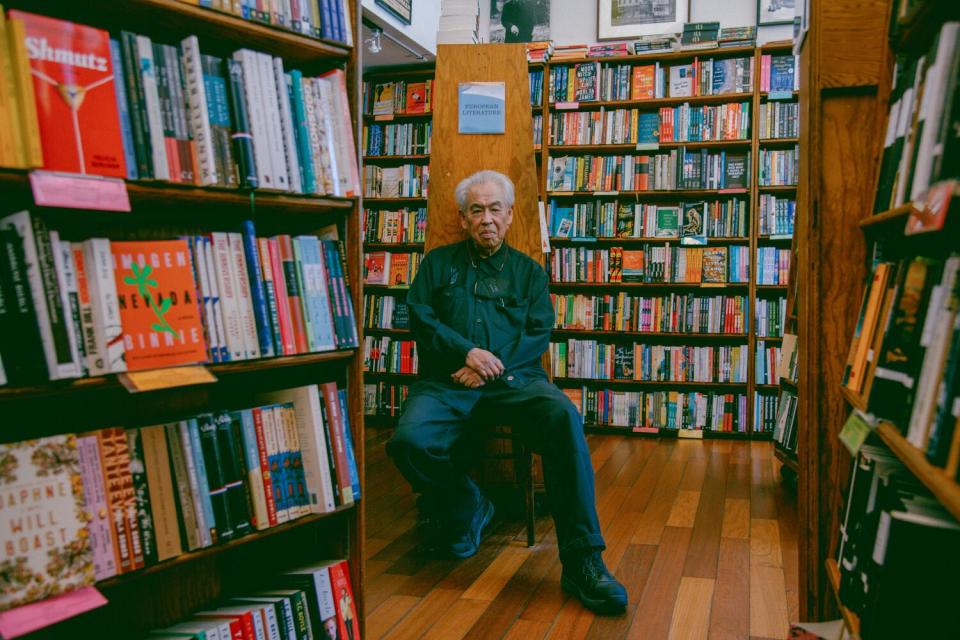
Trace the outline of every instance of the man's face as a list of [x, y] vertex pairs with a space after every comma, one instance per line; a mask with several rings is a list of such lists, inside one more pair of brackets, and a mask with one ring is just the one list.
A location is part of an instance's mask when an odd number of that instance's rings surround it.
[[461, 225], [477, 246], [488, 255], [496, 251], [502, 243], [513, 219], [512, 206], [507, 208], [504, 194], [499, 185], [493, 182], [485, 182], [473, 186], [468, 190], [466, 210], [461, 212]]

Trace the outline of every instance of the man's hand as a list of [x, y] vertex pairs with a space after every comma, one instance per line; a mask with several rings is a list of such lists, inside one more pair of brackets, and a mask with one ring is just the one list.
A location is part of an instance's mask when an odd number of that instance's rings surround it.
[[515, 36], [519, 34], [519, 28], [515, 25], [511, 25], [510, 28], [510, 32]]
[[483, 349], [477, 348], [473, 348], [468, 352], [465, 363], [467, 367], [472, 369], [486, 381], [490, 381], [500, 376], [504, 371], [504, 367], [501, 361], [492, 353]]
[[483, 386], [485, 383], [478, 373], [469, 367], [465, 366], [450, 376], [456, 382], [471, 389]]

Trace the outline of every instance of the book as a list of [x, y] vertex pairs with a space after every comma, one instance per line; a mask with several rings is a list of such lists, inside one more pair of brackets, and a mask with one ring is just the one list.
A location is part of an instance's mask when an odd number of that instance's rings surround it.
[[360, 627], [349, 574], [349, 565], [343, 560], [329, 566], [331, 587], [337, 616], [337, 621], [341, 638], [360, 638]]
[[703, 264], [702, 281], [712, 283], [722, 283], [727, 281], [727, 247], [706, 247], [703, 252]]
[[45, 358], [38, 356], [44, 353], [37, 313], [28, 280], [23, 241], [15, 228], [9, 227], [4, 228], [0, 222], [0, 293], [3, 303], [0, 313], [0, 354], [4, 359], [5, 372], [8, 384], [23, 384], [38, 383], [48, 379], [48, 372]]
[[[0, 445], [0, 458], [3, 462], [0, 483], [6, 496], [0, 518], [5, 535], [6, 559], [12, 573], [0, 597], [0, 610], [5, 610], [93, 584], [95, 578], [93, 560], [84, 513], [84, 498], [80, 475], [76, 438], [72, 433]], [[26, 521], [40, 526], [53, 521], [57, 522], [59, 535], [40, 535], [23, 528]]]
[[724, 188], [729, 189], [745, 189], [749, 187], [750, 183], [750, 152], [740, 152], [728, 151], [725, 155], [725, 161], [723, 171], [723, 180]]
[[49, 170], [123, 178], [127, 176], [114, 81], [115, 77], [108, 33], [100, 29], [11, 9], [9, 18], [23, 24], [23, 35], [30, 63], [43, 158], [43, 167]]
[[206, 361], [206, 351], [191, 264], [192, 259], [185, 240], [117, 242], [110, 243], [114, 259], [114, 269], [125, 351], [124, 356], [128, 370], [132, 371], [199, 363]]
[[693, 95], [694, 70], [692, 65], [675, 65], [670, 67], [669, 76], [669, 97], [689, 97]]
[[683, 203], [682, 208], [682, 222], [680, 228], [680, 233], [681, 243], [685, 245], [707, 245], [706, 220], [706, 202], [695, 202], [693, 203]]

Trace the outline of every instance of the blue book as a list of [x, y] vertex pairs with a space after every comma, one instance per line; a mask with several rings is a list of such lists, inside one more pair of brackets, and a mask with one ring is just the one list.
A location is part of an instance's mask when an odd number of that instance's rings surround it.
[[287, 82], [294, 118], [294, 127], [302, 175], [302, 181], [304, 193], [311, 194], [317, 192], [316, 176], [314, 166], [304, 102], [302, 83], [302, 73], [298, 70], [292, 70], [287, 76]]
[[318, 0], [321, 12], [320, 37], [324, 39], [336, 39], [332, 28], [333, 24], [333, 17], [331, 13], [330, 0]]
[[779, 56], [772, 56], [770, 64], [770, 79], [769, 92], [792, 92], [794, 89], [794, 77], [795, 59], [793, 55], [783, 55]]
[[337, 340], [339, 348], [351, 348], [359, 346], [359, 341], [353, 304], [349, 288], [346, 283], [338, 242], [332, 240], [322, 240], [321, 245], [324, 251], [324, 256], [330, 280], [331, 299], [337, 302], [334, 311], [339, 322]]
[[345, 389], [340, 389], [338, 392], [341, 408], [341, 414], [343, 418], [344, 433], [346, 453], [349, 469], [354, 501], [358, 501], [361, 496], [361, 487], [355, 454], [347, 404], [347, 393]]
[[302, 267], [305, 288], [302, 294], [306, 302], [305, 307], [310, 317], [314, 339], [315, 351], [330, 350], [337, 348], [335, 330], [327, 281], [328, 276], [321, 257], [319, 241], [317, 237], [304, 235], [293, 238], [294, 250]]
[[648, 112], [644, 113], [640, 113], [638, 119], [638, 131], [637, 144], [650, 144], [659, 142], [659, 131], [660, 127], [659, 114], [655, 112]]
[[218, 531], [221, 525], [215, 517], [211, 495], [211, 487], [209, 481], [200, 436], [198, 418], [190, 418], [187, 422], [191, 450], [198, 479], [198, 491], [204, 515], [212, 542], [218, 542]]
[[273, 328], [264, 290], [261, 265], [253, 220], [244, 220], [242, 237], [252, 301], [254, 310], [259, 348], [261, 357], [271, 357], [275, 355], [274, 349]]
[[[127, 179], [133, 180], [138, 179], [137, 161], [133, 139], [133, 134], [125, 81], [115, 81], [116, 97], [121, 128], [122, 142], [127, 173]], [[120, 43], [115, 39], [111, 37], [110, 42], [111, 59], [114, 71], [114, 77], [119, 79], [123, 71]]]
[[332, 30], [334, 35], [334, 39], [346, 43], [344, 27], [342, 20], [342, 13], [341, 0], [328, 0], [331, 5], [331, 12], [333, 20]]
[[[262, 487], [262, 480], [260, 460], [252, 409], [245, 409], [238, 412], [241, 420], [240, 432], [243, 448], [245, 465], [247, 470], [247, 478], [250, 483], [251, 499]], [[252, 499], [251, 504], [253, 509], [252, 518], [252, 523], [256, 529], [262, 529], [268, 526], [266, 511], [267, 507], [265, 502], [260, 505], [262, 513], [257, 514], [257, 500]], [[252, 482], [260, 482], [260, 487], [253, 487]], [[251, 474], [250, 469], [256, 470]]]

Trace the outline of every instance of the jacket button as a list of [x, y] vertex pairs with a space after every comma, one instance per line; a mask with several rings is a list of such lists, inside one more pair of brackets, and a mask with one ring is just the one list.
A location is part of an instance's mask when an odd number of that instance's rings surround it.
[[508, 381], [512, 381], [514, 380], [514, 376], [513, 375], [509, 375], [507, 378]]

